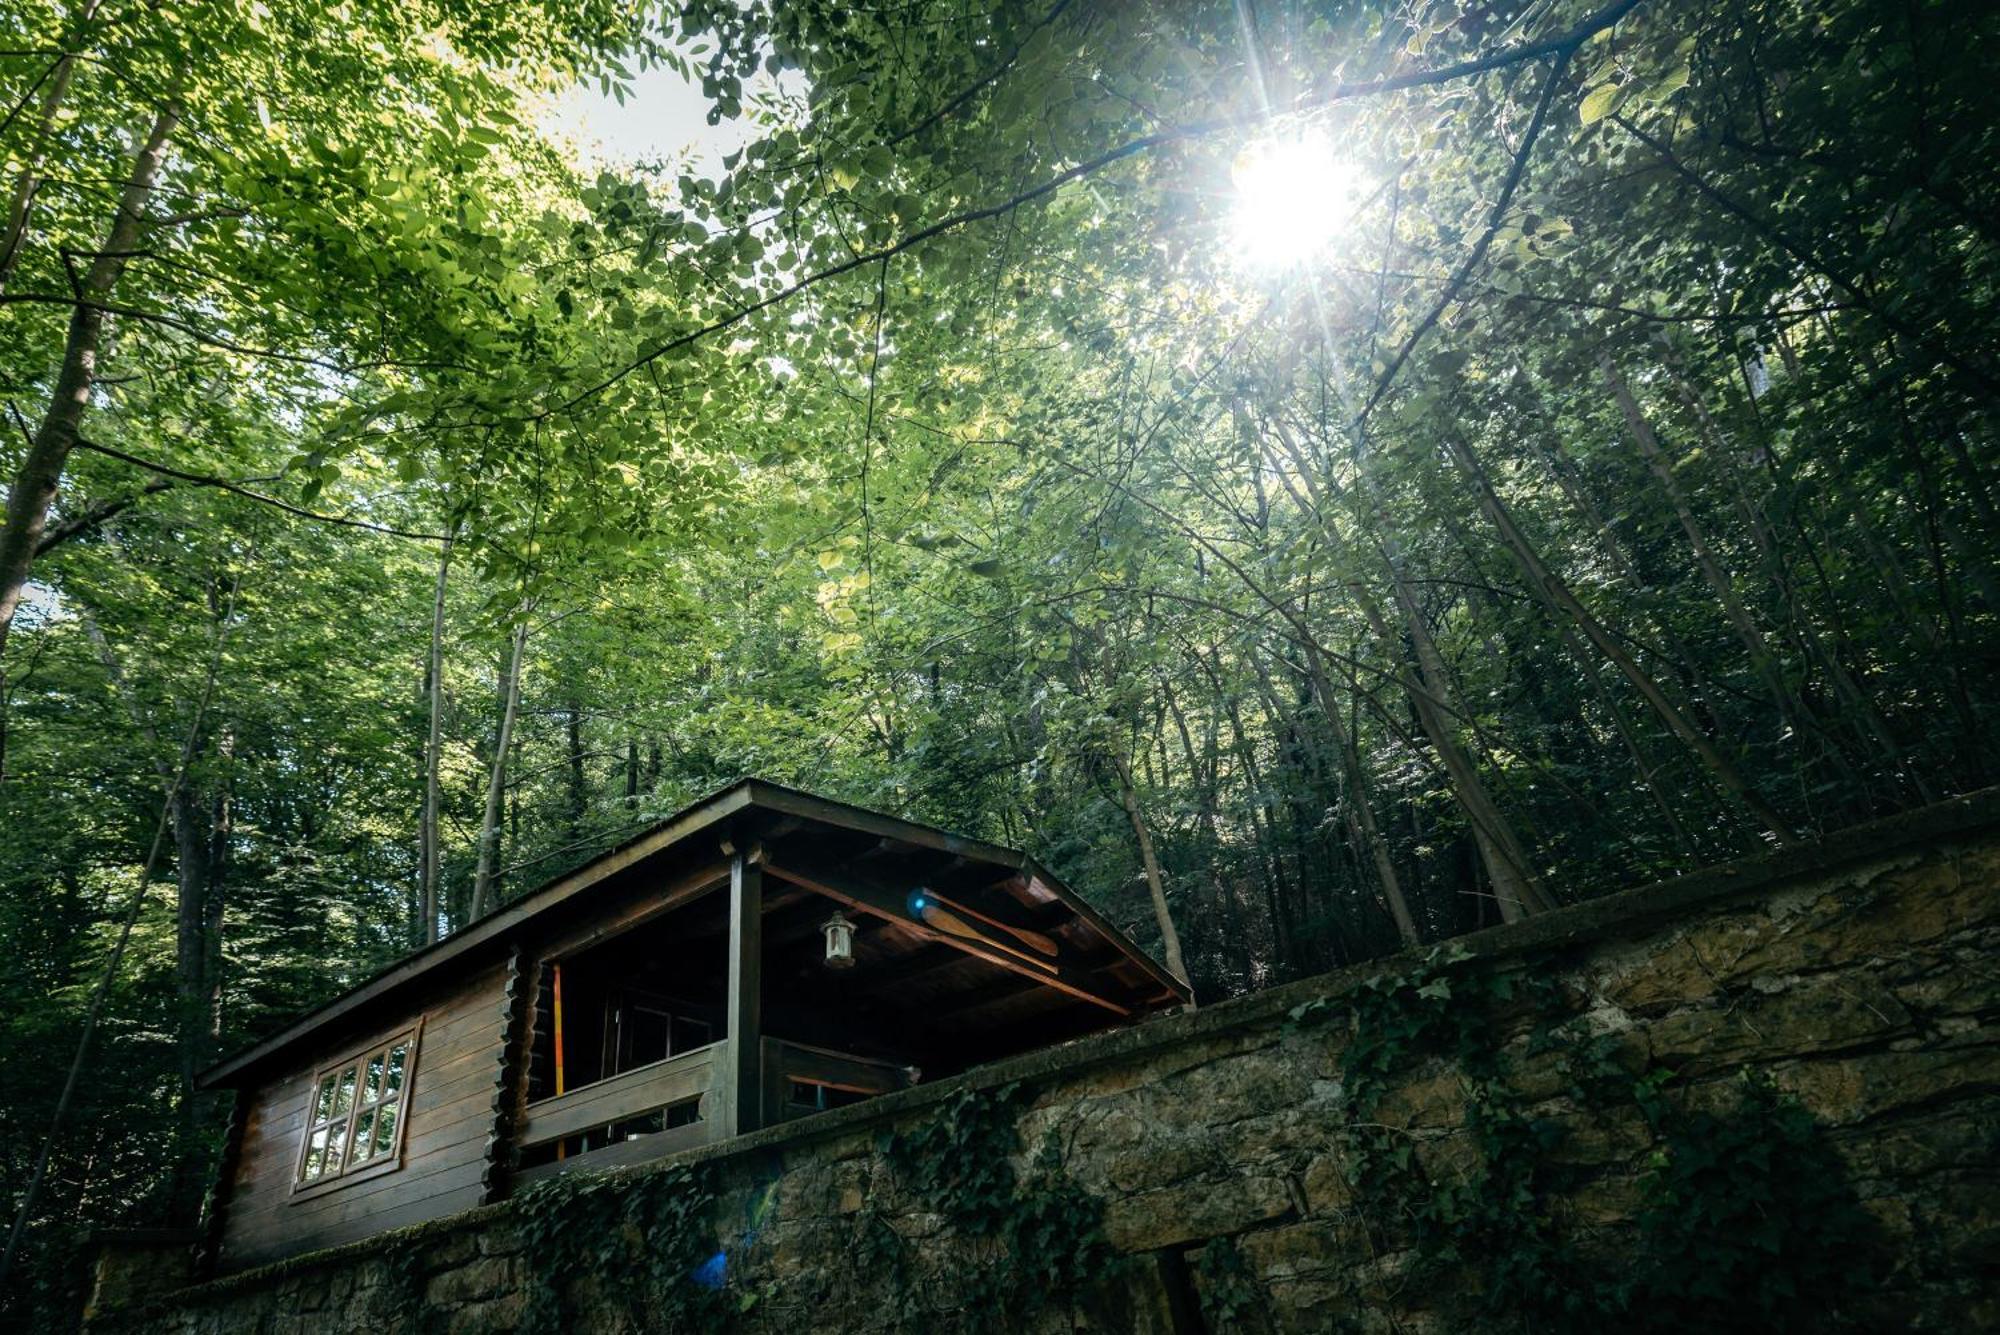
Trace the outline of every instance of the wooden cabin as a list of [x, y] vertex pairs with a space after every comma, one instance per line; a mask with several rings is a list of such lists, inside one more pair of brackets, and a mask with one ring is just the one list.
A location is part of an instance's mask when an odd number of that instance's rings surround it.
[[237, 1090], [215, 1198], [200, 1250], [207, 1272], [245, 1267], [485, 1204], [543, 1175], [637, 1163], [876, 1095], [1182, 1005], [1188, 990], [1034, 861], [1014, 851], [754, 779], [739, 782], [383, 972], [200, 1076], [201, 1087]]

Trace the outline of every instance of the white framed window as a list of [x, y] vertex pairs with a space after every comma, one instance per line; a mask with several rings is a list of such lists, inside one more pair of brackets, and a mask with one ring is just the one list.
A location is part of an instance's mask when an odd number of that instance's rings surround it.
[[406, 1122], [406, 1109], [416, 1061], [419, 1026], [412, 1026], [317, 1071], [309, 1091], [294, 1182], [295, 1192], [388, 1171], [399, 1165]]

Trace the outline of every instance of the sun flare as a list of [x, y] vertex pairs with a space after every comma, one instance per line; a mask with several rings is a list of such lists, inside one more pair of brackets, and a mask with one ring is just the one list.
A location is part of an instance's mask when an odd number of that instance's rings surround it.
[[1240, 153], [1232, 167], [1234, 200], [1229, 227], [1231, 250], [1246, 267], [1264, 272], [1286, 269], [1312, 261], [1342, 232], [1367, 191], [1368, 179], [1357, 165], [1340, 157], [1326, 135], [1313, 131], [1296, 131], [1251, 143]]

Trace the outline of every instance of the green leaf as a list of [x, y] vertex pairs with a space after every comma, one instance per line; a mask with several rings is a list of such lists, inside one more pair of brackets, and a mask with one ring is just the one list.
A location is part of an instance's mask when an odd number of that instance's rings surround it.
[[1605, 83], [1594, 88], [1587, 93], [1579, 105], [1579, 119], [1584, 126], [1592, 125], [1610, 113], [1620, 93], [1620, 87], [1613, 83]]

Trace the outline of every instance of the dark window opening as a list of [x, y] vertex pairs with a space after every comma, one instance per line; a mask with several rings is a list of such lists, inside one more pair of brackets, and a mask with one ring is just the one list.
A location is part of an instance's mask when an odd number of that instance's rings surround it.
[[788, 1105], [792, 1110], [817, 1112], [859, 1103], [871, 1097], [870, 1093], [815, 1081], [794, 1079], [789, 1082]]
[[[692, 1052], [715, 1042], [722, 1019], [719, 984], [710, 989], [697, 977], [684, 995], [676, 977], [638, 943], [620, 940], [540, 968], [529, 1056], [528, 1097], [531, 1102], [559, 1096], [622, 1073]], [[717, 1000], [696, 1000], [712, 993]]]

